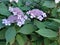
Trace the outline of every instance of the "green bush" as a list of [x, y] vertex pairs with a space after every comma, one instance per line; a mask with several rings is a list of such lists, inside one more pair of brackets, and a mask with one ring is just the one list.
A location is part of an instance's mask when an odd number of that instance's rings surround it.
[[[0, 0], [0, 45], [60, 45], [60, 3], [56, 3], [55, 0], [19, 0], [17, 1], [19, 2], [14, 2], [18, 0], [13, 0], [11, 3], [9, 0]], [[9, 7], [17, 7], [21, 10], [23, 11], [24, 15], [26, 15], [28, 18], [22, 26], [19, 25], [18, 27], [16, 24], [16, 22], [11, 24], [10, 26], [5, 26], [8, 24], [4, 25], [2, 22], [3, 19], [7, 19], [9, 16], [13, 15], [13, 13], [9, 11]], [[34, 9], [38, 9], [44, 12], [45, 14], [46, 12], [46, 16], [48, 17], [46, 17], [42, 20], [40, 21], [36, 18], [32, 18], [31, 20], [30, 15], [27, 15], [26, 12], [30, 10], [30, 11]], [[14, 19], [13, 17], [12, 20]]]

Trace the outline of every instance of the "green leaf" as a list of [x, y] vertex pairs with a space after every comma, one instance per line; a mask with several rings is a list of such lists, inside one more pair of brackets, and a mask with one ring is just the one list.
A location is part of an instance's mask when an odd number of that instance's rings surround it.
[[0, 45], [5, 45], [5, 42], [0, 42]]
[[60, 12], [60, 8], [56, 11], [59, 12]]
[[2, 19], [0, 19], [0, 29], [4, 27], [4, 25], [2, 23]]
[[45, 38], [44, 41], [44, 45], [50, 45], [50, 40], [47, 38]]
[[57, 6], [56, 5], [53, 1], [45, 1], [43, 4], [43, 6], [45, 6], [49, 8], [53, 8]]
[[34, 26], [31, 24], [27, 24], [23, 26], [18, 32], [25, 34], [30, 34], [36, 30]]
[[25, 45], [25, 44], [27, 41], [27, 37], [24, 35], [19, 35], [19, 33], [16, 37], [16, 39], [19, 45]]
[[31, 43], [33, 44], [31, 45], [36, 45], [36, 41]]
[[10, 13], [4, 3], [0, 3], [0, 14], [7, 16], [11, 15], [10, 14]]
[[44, 23], [37, 20], [34, 20], [34, 25], [35, 25], [39, 28], [44, 28], [45, 26], [45, 24]]
[[24, 6], [19, 7], [24, 11], [30, 10], [30, 7]]
[[5, 37], [8, 44], [9, 41], [10, 45], [13, 43], [14, 43], [16, 34], [16, 31], [14, 27], [12, 27], [8, 28], [8, 30], [6, 32]]
[[36, 31], [36, 32], [42, 36], [47, 37], [57, 37], [58, 34], [55, 32], [49, 29], [41, 28], [40, 30]]
[[22, 5], [23, 7], [22, 0], [19, 0], [17, 4], [18, 7], [20, 8]]
[[59, 29], [60, 24], [53, 21], [49, 22], [51, 21], [46, 21], [45, 23], [46, 27], [53, 30], [58, 31]]
[[49, 19], [54, 21], [58, 23], [60, 23], [60, 20], [58, 19], [49, 18]]
[[31, 34], [31, 41], [35, 41], [39, 39], [38, 38], [37, 34], [33, 34], [35, 33]]
[[5, 39], [5, 35], [6, 29], [5, 28], [1, 31], [0, 32], [0, 39]]
[[6, 1], [10, 1], [8, 0], [0, 0], [0, 1], [5, 2]]
[[53, 17], [57, 17], [57, 8], [53, 8], [55, 9], [52, 9], [51, 16]]
[[49, 45], [59, 45], [55, 40], [54, 42]]

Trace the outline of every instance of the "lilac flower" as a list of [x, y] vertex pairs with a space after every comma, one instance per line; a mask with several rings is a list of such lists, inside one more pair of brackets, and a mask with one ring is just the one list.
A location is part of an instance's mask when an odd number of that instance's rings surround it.
[[41, 21], [44, 19], [42, 18], [44, 17], [40, 16], [36, 18], [39, 19]]
[[6, 20], [8, 19], [3, 19], [2, 22], [4, 24], [7, 26], [8, 24], [10, 26], [11, 25], [10, 21]]
[[7, 20], [11, 22], [9, 23], [15, 23], [17, 19], [17, 16], [16, 15], [12, 15], [10, 16], [9, 16]]
[[14, 14], [10, 16], [6, 19], [4, 19], [3, 18], [2, 23], [6, 25], [11, 25], [11, 23], [17, 23], [17, 24], [19, 27], [23, 25], [24, 23], [25, 25], [25, 19], [26, 21], [28, 17], [25, 15], [24, 14], [19, 8], [15, 7], [16, 8], [10, 7], [9, 6], [9, 11], [13, 13]]
[[13, 7], [9, 7], [9, 11], [12, 12], [13, 12]]
[[17, 7], [13, 8], [14, 7], [9, 7], [9, 11], [13, 13], [13, 15], [23, 15], [25, 14], [21, 11], [23, 10], [21, 10]]
[[26, 19], [25, 20], [25, 16], [18, 15], [19, 17], [16, 22], [17, 22], [17, 24], [19, 27], [24, 24]]
[[10, 2], [14, 2], [13, 1], [17, 3], [18, 3], [18, 0], [10, 0]]
[[42, 11], [38, 9], [32, 9], [34, 10], [30, 10], [26, 13], [31, 16], [29, 17], [32, 18], [36, 18], [40, 20], [41, 21], [45, 18], [43, 17], [47, 17], [46, 13], [45, 13]]

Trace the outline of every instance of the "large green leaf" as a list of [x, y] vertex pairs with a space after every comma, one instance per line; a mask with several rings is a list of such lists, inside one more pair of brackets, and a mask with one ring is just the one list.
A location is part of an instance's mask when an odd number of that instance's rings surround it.
[[45, 1], [43, 4], [43, 6], [45, 6], [49, 8], [53, 8], [57, 6], [56, 5], [53, 1]]
[[34, 25], [35, 25], [39, 28], [44, 28], [45, 26], [45, 24], [44, 23], [37, 20], [34, 20]]
[[24, 11], [26, 11], [30, 9], [30, 7], [26, 6], [21, 6], [20, 8]]
[[16, 37], [16, 39], [19, 45], [25, 45], [25, 44], [27, 41], [27, 37], [24, 35], [19, 35], [19, 33]]
[[12, 27], [8, 28], [8, 30], [6, 32], [5, 37], [7, 42], [6, 43], [7, 45], [9, 41], [10, 45], [13, 43], [14, 43], [15, 39], [14, 41], [16, 35], [16, 31], [14, 27]]
[[57, 8], [53, 8], [55, 9], [52, 9], [51, 16], [53, 17], [57, 17]]
[[34, 26], [31, 24], [27, 24], [23, 26], [18, 32], [25, 34], [30, 34], [36, 30]]
[[11, 15], [10, 14], [10, 13], [4, 3], [0, 3], [0, 14], [7, 16]]
[[20, 8], [22, 5], [23, 7], [22, 0], [19, 0], [17, 4], [18, 7]]
[[48, 21], [44, 22], [47, 28], [57, 31], [59, 30], [59, 28], [60, 24], [53, 21], [49, 22], [51, 21]]
[[60, 19], [49, 18], [49, 19], [54, 21], [58, 23], [60, 23]]
[[36, 32], [42, 36], [47, 37], [57, 37], [58, 34], [55, 32], [49, 29], [41, 28], [40, 30], [36, 31]]

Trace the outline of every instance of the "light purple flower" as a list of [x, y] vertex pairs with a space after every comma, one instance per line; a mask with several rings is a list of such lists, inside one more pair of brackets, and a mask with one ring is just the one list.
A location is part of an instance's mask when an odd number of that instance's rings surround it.
[[36, 18], [39, 19], [41, 21], [44, 19], [42, 18], [44, 17], [40, 16]]
[[10, 21], [6, 20], [8, 19], [3, 19], [2, 22], [4, 24], [7, 26], [8, 24], [10, 26], [11, 25]]
[[41, 22], [43, 19], [43, 18], [47, 17], [46, 13], [45, 13], [42, 11], [38, 9], [32, 9], [34, 10], [30, 10], [26, 13], [31, 16], [29, 17], [32, 18], [36, 18], [40, 20]]
[[17, 7], [13, 8], [14, 7], [9, 7], [9, 11], [13, 13], [13, 15], [23, 15], [25, 14], [21, 11], [23, 10], [21, 10]]
[[9, 11], [12, 12], [13, 12], [13, 7], [9, 7]]
[[7, 20], [11, 22], [9, 23], [15, 23], [17, 19], [17, 16], [16, 15], [12, 15], [10, 16], [9, 16]]
[[19, 8], [15, 7], [16, 8], [10, 7], [9, 6], [9, 11], [13, 13], [14, 14], [10, 16], [6, 19], [3, 19], [2, 23], [6, 25], [11, 25], [13, 23], [17, 23], [17, 24], [19, 27], [23, 25], [24, 23], [25, 25], [25, 19], [26, 21], [28, 17], [25, 15], [24, 14]]

